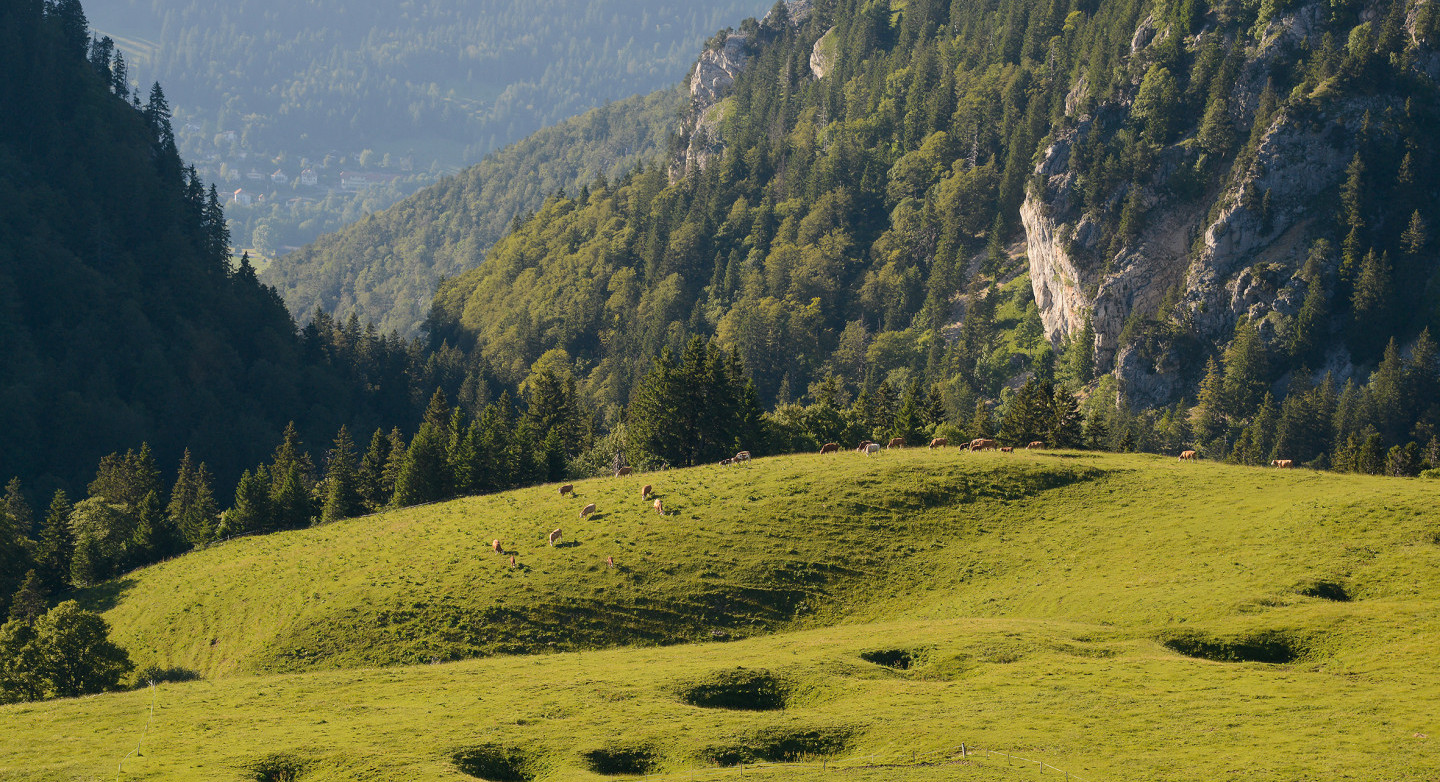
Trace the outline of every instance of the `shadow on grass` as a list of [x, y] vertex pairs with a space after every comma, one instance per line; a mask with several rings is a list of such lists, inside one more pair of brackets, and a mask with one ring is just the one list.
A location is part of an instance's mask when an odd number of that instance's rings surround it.
[[73, 593], [69, 597], [75, 600], [86, 610], [98, 613], [102, 613], [114, 608], [125, 594], [136, 586], [136, 582], [133, 577], [127, 576], [122, 578], [79, 590]]

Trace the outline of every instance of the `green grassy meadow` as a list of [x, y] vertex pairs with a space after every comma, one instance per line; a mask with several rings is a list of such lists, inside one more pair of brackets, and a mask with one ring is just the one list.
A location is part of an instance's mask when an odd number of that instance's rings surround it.
[[[1440, 660], [1440, 482], [1245, 468], [1153, 457], [1060, 452], [1001, 454], [918, 449], [872, 457], [804, 455], [576, 483], [577, 498], [544, 486], [230, 542], [137, 572], [87, 595], [137, 664], [192, 670], [204, 678], [123, 693], [0, 707], [0, 778], [23, 780], [113, 779], [126, 752], [121, 778], [139, 780], [597, 780], [656, 775], [697, 779], [936, 780], [1062, 779], [1107, 780], [1431, 780], [1440, 776]], [[1050, 764], [1045, 770], [990, 753], [959, 758], [960, 742]], [[670, 513], [661, 518], [639, 496], [650, 482]], [[559, 526], [565, 543], [552, 549], [544, 538]], [[600, 513], [581, 521], [578, 509], [592, 501]], [[755, 767], [776, 760], [826, 765]]]

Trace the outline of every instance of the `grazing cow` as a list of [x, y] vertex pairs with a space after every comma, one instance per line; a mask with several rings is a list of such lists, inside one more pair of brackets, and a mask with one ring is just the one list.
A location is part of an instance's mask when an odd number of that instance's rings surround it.
[[559, 487], [559, 495], [563, 496], [569, 494], [573, 492], [573, 484], [566, 484]]
[[733, 461], [737, 463], [739, 462], [751, 460], [751, 453], [747, 450], [738, 452], [733, 458]]
[[615, 566], [613, 556], [607, 556], [606, 563], [608, 568], [614, 568]]
[[868, 455], [875, 455], [879, 453], [881, 449], [879, 443], [869, 443], [864, 448], [864, 452]]
[[652, 485], [646, 484], [642, 489], [642, 500], [646, 500], [649, 499], [653, 489]]
[[838, 452], [838, 443], [831, 442], [823, 445], [820, 450], [820, 454], [834, 453]]
[[733, 459], [727, 458], [722, 460], [718, 463], [720, 467], [732, 466], [733, 462]]
[[1289, 459], [1278, 459], [1272, 461], [1272, 466], [1278, 468], [1293, 468], [1293, 460]]
[[862, 453], [867, 453], [868, 446], [872, 444], [870, 440], [862, 440], [857, 447], [856, 451]]
[[1006, 446], [1004, 447], [1000, 447], [998, 450], [1003, 453], [1012, 453], [1015, 447], [1011, 446]]
[[970, 442], [969, 447], [971, 451], [994, 449], [998, 446], [994, 439], [976, 438]]
[[664, 514], [662, 499], [656, 498], [653, 503], [653, 507], [656, 512], [663, 516]]
[[591, 514], [596, 512], [596, 503], [590, 503], [584, 507], [580, 513], [580, 518], [584, 518]]
[[496, 539], [492, 541], [492, 546], [493, 550], [497, 553], [504, 553], [501, 543], [500, 539]]
[[617, 469], [614, 477], [619, 477], [626, 476], [631, 474], [632, 468], [628, 466]]
[[933, 449], [939, 447], [944, 447], [948, 445], [948, 439], [943, 437], [933, 438], [929, 444], [928, 448]]
[[887, 450], [891, 448], [901, 448], [905, 447], [905, 442], [903, 437], [895, 437], [890, 440], [886, 446]]
[[1199, 456], [1195, 450], [1186, 450], [1181, 452], [1178, 458], [1179, 461], [1194, 460]]
[[561, 540], [562, 534], [562, 530], [558, 528], [549, 534], [549, 545], [553, 547]]
[[1029, 443], [1026, 447], [1027, 450], [1034, 449], [1043, 449], [1044, 445], [1043, 441], [1034, 441]]

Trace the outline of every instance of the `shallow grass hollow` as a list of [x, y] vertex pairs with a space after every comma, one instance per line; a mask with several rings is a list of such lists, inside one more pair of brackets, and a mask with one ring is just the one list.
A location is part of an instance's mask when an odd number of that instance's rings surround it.
[[455, 767], [466, 775], [489, 782], [529, 782], [536, 778], [533, 760], [524, 750], [516, 747], [508, 747], [496, 744], [485, 744], [456, 751], [452, 757]]
[[766, 670], [753, 670], [737, 669], [718, 672], [704, 680], [683, 688], [679, 694], [683, 703], [703, 708], [757, 711], [780, 710], [787, 705], [791, 688], [786, 680]]

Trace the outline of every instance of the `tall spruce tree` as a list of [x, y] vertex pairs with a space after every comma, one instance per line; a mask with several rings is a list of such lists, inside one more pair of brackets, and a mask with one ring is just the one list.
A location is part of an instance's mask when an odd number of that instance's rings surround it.
[[35, 564], [46, 588], [52, 593], [63, 590], [70, 584], [70, 565], [74, 549], [74, 539], [70, 527], [70, 515], [72, 507], [65, 492], [57, 489], [50, 502], [35, 548]]
[[354, 444], [346, 427], [342, 426], [338, 432], [328, 458], [323, 483], [325, 494], [321, 517], [322, 524], [358, 515], [363, 510], [363, 503], [358, 487], [358, 468], [354, 451]]

